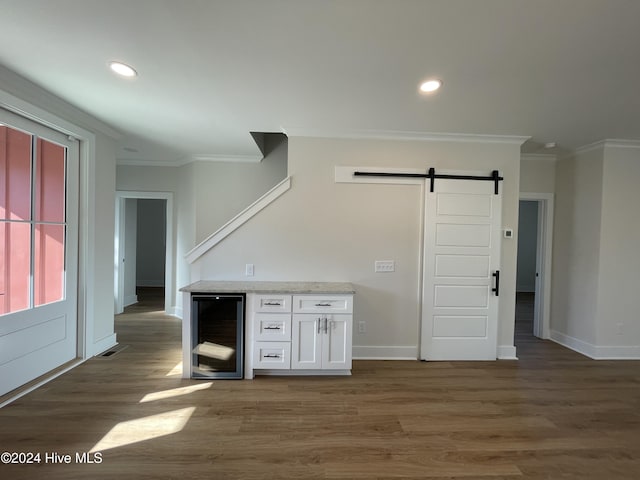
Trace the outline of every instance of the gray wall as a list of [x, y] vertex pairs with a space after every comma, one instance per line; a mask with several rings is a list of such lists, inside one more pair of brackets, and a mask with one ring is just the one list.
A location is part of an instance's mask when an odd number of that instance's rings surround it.
[[534, 201], [520, 201], [519, 211], [518, 234], [518, 247], [517, 276], [516, 287], [518, 292], [535, 292], [536, 257], [537, 237], [538, 203]]
[[124, 273], [123, 306], [125, 307], [133, 304], [137, 302], [136, 287], [136, 278], [137, 264], [136, 260], [137, 246], [137, 199], [128, 198], [124, 200], [124, 210], [125, 220], [124, 224], [125, 232], [124, 238], [125, 242], [124, 249]]
[[156, 199], [137, 199], [136, 270], [136, 286], [145, 286], [160, 287], [165, 285], [166, 239], [166, 200]]

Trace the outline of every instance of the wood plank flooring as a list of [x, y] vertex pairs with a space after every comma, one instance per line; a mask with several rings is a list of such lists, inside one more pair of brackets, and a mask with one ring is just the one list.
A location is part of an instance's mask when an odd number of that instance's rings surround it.
[[[555, 344], [533, 338], [525, 324], [518, 323], [516, 337], [520, 361], [487, 362], [355, 361], [352, 377], [258, 377], [252, 381], [217, 380], [212, 382], [181, 379], [176, 367], [180, 360], [180, 321], [162, 314], [162, 303], [152, 298], [128, 309], [115, 320], [119, 341], [128, 347], [111, 357], [91, 360], [0, 410], [0, 451], [40, 453], [42, 463], [29, 465], [0, 465], [0, 479], [260, 479], [489, 479], [493, 480], [540, 479], [640, 479], [640, 361], [593, 361]], [[75, 454], [94, 450], [101, 450], [101, 463], [76, 463]], [[45, 454], [72, 455], [72, 464], [45, 463]], [[526, 304], [518, 314], [528, 316]]]

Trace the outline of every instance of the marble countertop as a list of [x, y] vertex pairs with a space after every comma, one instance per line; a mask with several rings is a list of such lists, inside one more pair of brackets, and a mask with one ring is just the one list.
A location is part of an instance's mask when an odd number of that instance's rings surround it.
[[355, 294], [355, 289], [351, 283], [341, 282], [291, 282], [269, 281], [212, 281], [204, 280], [195, 282], [180, 289], [179, 291], [197, 293], [279, 293], [304, 294]]

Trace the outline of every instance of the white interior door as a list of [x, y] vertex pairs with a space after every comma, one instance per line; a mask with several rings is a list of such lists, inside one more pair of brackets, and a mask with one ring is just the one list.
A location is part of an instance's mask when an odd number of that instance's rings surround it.
[[436, 179], [434, 191], [425, 195], [425, 230], [422, 326], [421, 335], [421, 358], [425, 360], [495, 360], [497, 356], [497, 342], [498, 292], [493, 291], [499, 278], [499, 270], [501, 235], [501, 194], [495, 195], [493, 182], [485, 181]]
[[0, 378], [0, 396], [77, 357], [77, 289], [79, 160], [78, 142], [60, 133], [0, 109]]

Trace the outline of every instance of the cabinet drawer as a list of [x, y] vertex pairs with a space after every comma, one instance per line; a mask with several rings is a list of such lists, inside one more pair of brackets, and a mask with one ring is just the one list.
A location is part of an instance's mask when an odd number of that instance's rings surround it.
[[296, 313], [352, 313], [353, 305], [353, 295], [297, 295], [293, 297], [293, 311]]
[[279, 294], [267, 295], [262, 294], [258, 295], [254, 295], [254, 303], [253, 307], [255, 312], [265, 312], [282, 313], [291, 312], [291, 295], [285, 295]]
[[253, 355], [253, 360], [254, 368], [277, 369], [290, 369], [291, 363], [290, 359], [291, 351], [291, 346], [290, 342], [254, 342]]
[[291, 337], [291, 314], [259, 313], [254, 315], [253, 327], [254, 331], [254, 339], [260, 341], [290, 341]]

